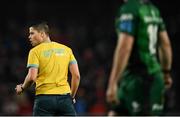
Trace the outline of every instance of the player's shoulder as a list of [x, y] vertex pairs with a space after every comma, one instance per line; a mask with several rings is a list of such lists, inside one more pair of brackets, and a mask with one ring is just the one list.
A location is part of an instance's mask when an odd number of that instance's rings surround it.
[[135, 1], [129, 1], [125, 3], [121, 6], [120, 5], [119, 11], [122, 13], [127, 13], [136, 14], [140, 6], [139, 2]]
[[151, 3], [152, 4], [150, 4], [152, 9], [157, 12], [160, 13], [159, 8], [155, 5]]

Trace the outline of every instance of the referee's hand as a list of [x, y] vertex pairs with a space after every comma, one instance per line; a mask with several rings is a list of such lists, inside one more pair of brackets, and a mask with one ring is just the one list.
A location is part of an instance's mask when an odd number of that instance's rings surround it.
[[22, 94], [23, 90], [22, 88], [22, 84], [18, 84], [20, 85], [17, 85], [15, 89], [17, 94], [19, 95]]
[[72, 98], [73, 105], [74, 104], [76, 103], [76, 99], [74, 98]]

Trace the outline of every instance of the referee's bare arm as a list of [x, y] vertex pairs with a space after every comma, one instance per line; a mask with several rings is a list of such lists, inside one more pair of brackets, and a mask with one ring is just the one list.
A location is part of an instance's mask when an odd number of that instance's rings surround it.
[[26, 77], [23, 84], [21, 84], [17, 85], [15, 89], [17, 94], [20, 95], [23, 91], [29, 87], [36, 81], [37, 77], [38, 69], [33, 67], [31, 67], [30, 69], [29, 67], [28, 74], [27, 73]]
[[72, 76], [71, 83], [71, 97], [74, 98], [75, 98], [76, 93], [78, 89], [80, 81], [80, 75], [78, 65], [77, 63], [73, 64], [70, 64], [70, 67], [69, 68]]
[[23, 88], [26, 89], [29, 87], [36, 81], [38, 72], [38, 68], [32, 67], [30, 69], [29, 67], [28, 73], [23, 84], [22, 85]]

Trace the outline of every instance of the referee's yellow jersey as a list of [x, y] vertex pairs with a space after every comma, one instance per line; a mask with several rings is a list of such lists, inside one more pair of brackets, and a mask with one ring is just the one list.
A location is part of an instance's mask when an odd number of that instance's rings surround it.
[[69, 93], [71, 92], [70, 87], [67, 80], [68, 78], [68, 68], [70, 64], [77, 64], [77, 62], [70, 48], [64, 45], [55, 42], [52, 42], [48, 43], [42, 43], [31, 49], [29, 53], [27, 67], [37, 67], [38, 69], [38, 74], [36, 82], [36, 95], [43, 94], [64, 94]]

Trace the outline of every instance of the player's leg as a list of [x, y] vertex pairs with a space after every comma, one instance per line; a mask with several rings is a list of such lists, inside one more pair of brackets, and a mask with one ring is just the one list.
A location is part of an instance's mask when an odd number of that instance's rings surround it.
[[130, 114], [131, 115], [140, 115], [140, 114], [142, 111], [142, 101], [144, 97], [142, 95], [143, 88], [142, 87], [142, 77], [141, 77], [136, 74], [131, 74], [133, 73], [129, 74], [126, 76], [127, 80], [127, 83], [124, 90], [126, 91], [126, 97], [125, 95], [126, 99], [125, 97], [126, 107], [127, 107]]
[[164, 98], [165, 88], [164, 84], [163, 75], [160, 73], [154, 76], [154, 82], [153, 82], [150, 94], [151, 110], [150, 114], [153, 115], [157, 115], [155, 116], [160, 115], [164, 114], [161, 112], [163, 112], [164, 104]]
[[142, 101], [144, 97], [142, 95], [142, 77], [141, 77], [136, 74], [125, 72], [127, 73], [123, 76], [123, 80], [120, 85], [121, 87], [121, 89], [119, 91], [119, 97], [122, 103], [122, 104], [126, 110], [127, 113], [128, 111], [128, 115], [139, 115], [141, 113], [142, 109]]
[[126, 105], [125, 102], [126, 104], [125, 100], [126, 96], [125, 92], [126, 94], [125, 87], [128, 82], [128, 80], [124, 77], [123, 77], [120, 83], [118, 88], [117, 95], [119, 100], [119, 104], [114, 104], [108, 105], [109, 110], [107, 114], [109, 116], [118, 116], [116, 115], [121, 116], [125, 116], [129, 115], [129, 113], [127, 107], [124, 105]]
[[161, 75], [155, 77], [157, 78], [147, 75], [145, 75], [129, 74], [126, 78], [128, 82], [126, 84], [124, 88], [125, 88], [126, 93], [124, 93], [126, 98], [125, 103], [127, 108], [131, 115], [159, 115], [162, 111], [160, 105], [163, 104], [163, 99], [162, 97], [164, 89], [164, 83]]
[[119, 105], [114, 105], [114, 106], [110, 108], [107, 114], [107, 116], [128, 116], [129, 114], [128, 109], [126, 109], [126, 107], [121, 104], [117, 104]]

